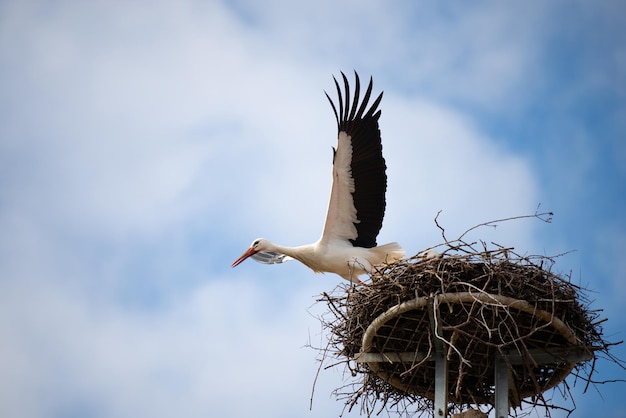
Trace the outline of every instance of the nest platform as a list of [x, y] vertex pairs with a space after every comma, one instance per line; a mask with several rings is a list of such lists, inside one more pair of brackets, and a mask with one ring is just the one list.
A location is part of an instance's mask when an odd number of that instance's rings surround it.
[[[471, 406], [504, 404], [507, 412], [526, 402], [565, 409], [546, 402], [542, 393], [564, 383], [570, 373], [590, 375], [589, 360], [595, 360], [597, 351], [607, 353], [610, 343], [603, 341], [599, 311], [592, 311], [582, 289], [570, 282], [569, 277], [552, 272], [553, 260], [547, 257], [522, 257], [505, 248], [477, 252], [466, 248], [449, 246], [442, 254], [428, 258], [419, 255], [387, 266], [371, 276], [371, 283], [358, 286], [341, 285], [333, 294], [324, 294], [322, 299], [328, 304], [329, 313], [322, 322], [331, 335], [326, 355], [331, 353], [347, 365], [351, 375], [362, 379], [337, 389], [336, 394], [345, 401], [349, 409], [359, 402], [367, 415], [388, 406], [432, 416], [437, 409], [437, 392], [445, 392], [444, 403], [434, 415], [439, 416]], [[498, 400], [498, 378], [507, 391], [503, 399]]]

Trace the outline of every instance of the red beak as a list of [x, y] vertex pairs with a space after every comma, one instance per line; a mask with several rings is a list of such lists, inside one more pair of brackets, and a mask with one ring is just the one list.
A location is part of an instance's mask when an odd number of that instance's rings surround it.
[[241, 263], [249, 257], [257, 253], [259, 251], [257, 251], [252, 247], [251, 247], [245, 251], [241, 256], [232, 263], [231, 267], [235, 267]]

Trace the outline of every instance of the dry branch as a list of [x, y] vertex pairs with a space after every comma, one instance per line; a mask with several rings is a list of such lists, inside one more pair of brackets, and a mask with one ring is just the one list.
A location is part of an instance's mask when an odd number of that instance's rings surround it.
[[[584, 290], [570, 282], [570, 277], [553, 273], [554, 258], [542, 256], [519, 256], [512, 248], [500, 247], [489, 251], [484, 243], [478, 252], [472, 245], [458, 240], [447, 241], [437, 248], [441, 255], [424, 259], [421, 254], [386, 266], [372, 276], [368, 286], [339, 285], [333, 293], [324, 293], [320, 300], [328, 304], [328, 311], [321, 319], [323, 328], [329, 332], [329, 345], [323, 352], [323, 361], [333, 357], [335, 365], [345, 365], [354, 381], [334, 391], [349, 410], [360, 403], [362, 413], [370, 416], [385, 409], [403, 414], [432, 416], [434, 393], [434, 363], [429, 361], [436, 343], [442, 342], [449, 364], [448, 373], [450, 410], [459, 412], [469, 406], [492, 405], [494, 398], [494, 359], [496, 354], [505, 356], [511, 370], [510, 385], [512, 406], [519, 407], [522, 402], [545, 407], [547, 415], [551, 409], [571, 410], [544, 398], [544, 391], [555, 387], [571, 396], [565, 378], [572, 372], [578, 378], [591, 383], [596, 358], [602, 354], [623, 368], [623, 363], [608, 352], [612, 344], [603, 339], [600, 310], [591, 310]], [[540, 353], [545, 351], [557, 355], [548, 359]], [[428, 312], [434, 308], [435, 328]]]

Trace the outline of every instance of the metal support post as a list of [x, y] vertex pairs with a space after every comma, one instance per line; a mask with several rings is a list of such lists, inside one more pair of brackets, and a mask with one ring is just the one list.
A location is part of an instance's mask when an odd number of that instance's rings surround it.
[[438, 307], [436, 304], [437, 299], [433, 298], [431, 303], [428, 304], [431, 328], [433, 338], [435, 366], [435, 386], [434, 409], [434, 414], [435, 418], [443, 418], [447, 417], [448, 374], [448, 364], [442, 341], [439, 337], [442, 336], [441, 322], [439, 316]]
[[507, 418], [509, 414], [509, 378], [508, 380], [509, 372], [509, 367], [504, 357], [502, 357], [500, 353], [496, 353], [494, 361], [495, 365], [494, 385], [495, 387], [495, 418]]

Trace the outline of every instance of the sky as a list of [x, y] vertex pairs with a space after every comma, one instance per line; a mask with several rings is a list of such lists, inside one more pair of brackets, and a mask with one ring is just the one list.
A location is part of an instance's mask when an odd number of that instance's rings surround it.
[[[484, 221], [548, 211], [555, 213], [551, 224], [529, 218], [473, 231], [471, 238], [513, 247], [521, 254], [560, 255], [554, 268], [588, 289], [593, 308], [603, 310], [605, 339], [616, 342], [625, 338], [626, 242], [626, 6], [620, 0], [527, 2], [342, 1], [290, 2], [277, 1], [26, 1], [0, 3], [0, 416], [26, 418], [123, 417], [329, 417], [341, 415], [344, 405], [331, 392], [344, 384], [343, 369], [321, 370], [309, 409], [319, 352], [326, 338], [317, 318], [326, 308], [315, 301], [342, 281], [337, 275], [316, 275], [297, 262], [269, 267], [249, 261], [232, 270], [230, 264], [258, 236], [289, 246], [315, 242], [321, 233], [330, 188], [331, 148], [336, 143], [336, 123], [324, 92], [334, 93], [333, 77], [358, 71], [363, 81], [373, 75], [375, 92], [384, 91], [380, 124], [388, 173], [387, 211], [379, 242], [399, 241], [410, 255], [443, 240], [433, 221], [436, 213], [450, 238]], [[626, 382], [592, 386], [585, 394], [580, 380], [572, 389], [577, 408], [573, 416], [626, 417], [623, 398]], [[596, 381], [626, 379], [625, 371], [602, 359], [596, 366]], [[613, 354], [626, 360], [626, 347], [614, 347]]]

